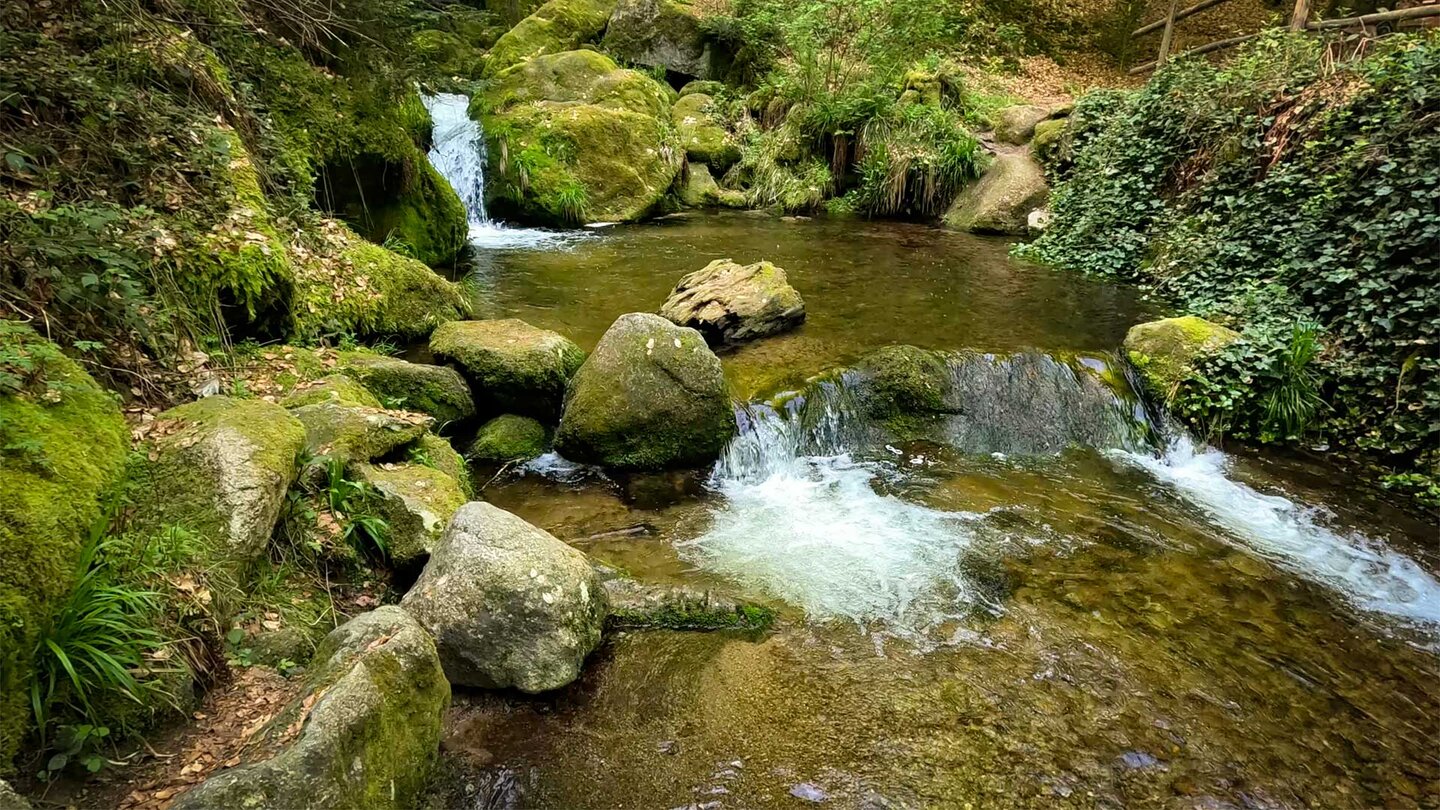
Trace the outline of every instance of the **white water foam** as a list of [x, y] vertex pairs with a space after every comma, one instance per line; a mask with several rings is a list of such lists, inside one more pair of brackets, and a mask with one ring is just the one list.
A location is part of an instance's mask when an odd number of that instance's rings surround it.
[[701, 536], [678, 545], [683, 558], [798, 606], [812, 619], [846, 618], [861, 623], [880, 621], [896, 634], [917, 635], [972, 602], [971, 590], [959, 570], [961, 556], [971, 544], [970, 524], [978, 516], [935, 510], [877, 492], [873, 484], [887, 470], [880, 464], [854, 462], [846, 453], [827, 456], [801, 454], [797, 424], [763, 408], [742, 418], [743, 430], [723, 455], [711, 482], [726, 501], [713, 515], [713, 525]]
[[1227, 476], [1228, 457], [1214, 448], [1196, 449], [1188, 437], [1175, 438], [1160, 457], [1113, 450], [1112, 455], [1124, 463], [1144, 470], [1173, 488], [1180, 497], [1199, 508], [1232, 539], [1247, 549], [1306, 579], [1329, 587], [1363, 610], [1385, 614], [1432, 630], [1440, 628], [1440, 583], [1412, 559], [1360, 534], [1341, 535], [1317, 522], [1315, 512], [1282, 497], [1264, 494]]
[[468, 115], [469, 98], [459, 94], [441, 93], [422, 97], [433, 123], [432, 146], [426, 156], [431, 164], [452, 185], [467, 210], [470, 242], [477, 247], [489, 249], [520, 249], [562, 246], [588, 237], [580, 232], [508, 227], [489, 218], [484, 206], [485, 186], [484, 170], [485, 156], [485, 141], [479, 124]]

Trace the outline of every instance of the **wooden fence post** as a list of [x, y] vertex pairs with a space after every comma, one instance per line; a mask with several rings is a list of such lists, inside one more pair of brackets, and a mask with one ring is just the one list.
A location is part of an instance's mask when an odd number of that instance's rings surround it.
[[1156, 64], [1157, 69], [1166, 63], [1171, 47], [1177, 9], [1178, 0], [1170, 0], [1168, 12]]
[[1311, 13], [1312, 0], [1296, 0], [1293, 11], [1290, 23], [1289, 30], [1293, 32], [1297, 32], [1305, 30]]

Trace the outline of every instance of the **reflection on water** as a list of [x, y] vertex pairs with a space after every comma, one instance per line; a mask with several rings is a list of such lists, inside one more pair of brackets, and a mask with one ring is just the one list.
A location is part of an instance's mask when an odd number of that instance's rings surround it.
[[[1440, 791], [1440, 660], [1435, 653], [1435, 528], [1386, 513], [1329, 471], [1173, 448], [1162, 457], [1085, 448], [1033, 456], [986, 455], [965, 431], [965, 454], [942, 442], [861, 448], [842, 422], [811, 421], [801, 437], [775, 412], [757, 405], [713, 477], [611, 476], [548, 457], [517, 472], [476, 471], [486, 498], [642, 580], [716, 588], [776, 605], [783, 616], [777, 632], [759, 639], [726, 634], [629, 633], [610, 638], [576, 685], [546, 697], [459, 691], [449, 719], [444, 772], [428, 802], [432, 807], [781, 808], [815, 802], [855, 808], [1409, 808], [1436, 807]], [[742, 390], [769, 389], [795, 363], [808, 374], [883, 343], [901, 340], [941, 347], [1034, 345], [1104, 351], [1142, 314], [1127, 292], [1007, 263], [998, 251], [977, 267], [927, 254], [944, 240], [925, 231], [858, 224], [846, 227], [707, 221], [653, 230], [718, 247], [777, 241], [773, 250], [735, 259], [833, 256], [836, 278], [827, 283], [822, 263], [795, 279], [811, 308], [800, 352], [763, 343], [723, 359]], [[497, 259], [490, 284], [503, 310], [592, 341], [617, 313], [660, 298], [696, 251], [641, 229], [621, 229], [565, 254]], [[901, 280], [855, 294], [860, 277]], [[989, 242], [949, 246], [973, 259]]]

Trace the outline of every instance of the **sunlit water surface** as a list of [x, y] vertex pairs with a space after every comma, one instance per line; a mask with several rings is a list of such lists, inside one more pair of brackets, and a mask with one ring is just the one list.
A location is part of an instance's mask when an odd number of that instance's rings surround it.
[[[773, 634], [631, 632], [608, 639], [577, 684], [548, 697], [458, 691], [449, 719], [443, 772], [427, 802], [434, 807], [652, 808], [885, 807], [1347, 808], [1440, 806], [1439, 697], [1440, 592], [1434, 526], [1398, 513], [1329, 469], [1286, 458], [1231, 456], [1176, 440], [1164, 450], [1096, 447], [1037, 457], [958, 453], [944, 442], [873, 448], [805, 445], [773, 410], [745, 410], [745, 430], [713, 472], [609, 478], [552, 456], [508, 472], [475, 470], [486, 498], [642, 580], [707, 587], [776, 606], [783, 618]], [[570, 335], [588, 349], [619, 313], [656, 310], [677, 278], [714, 258], [769, 259], [786, 268], [809, 305], [805, 327], [722, 356], [738, 401], [764, 398], [884, 344], [1094, 353], [1113, 350], [1130, 324], [1155, 315], [1130, 290], [1011, 262], [1006, 244], [913, 225], [700, 215], [653, 225], [611, 228], [545, 251], [513, 248], [478, 253], [472, 280], [490, 316], [515, 316]]]

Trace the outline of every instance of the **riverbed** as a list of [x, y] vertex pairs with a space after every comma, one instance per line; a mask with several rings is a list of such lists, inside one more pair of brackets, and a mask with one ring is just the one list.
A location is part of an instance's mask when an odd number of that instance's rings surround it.
[[[1047, 455], [965, 454], [939, 441], [868, 451], [779, 449], [753, 428], [742, 433], [715, 472], [613, 478], [550, 456], [519, 469], [474, 471], [484, 497], [644, 581], [688, 584], [775, 606], [782, 618], [771, 634], [631, 632], [609, 638], [577, 684], [546, 697], [457, 691], [432, 805], [475, 807], [1185, 807], [1436, 807], [1440, 767], [1433, 741], [1440, 718], [1440, 601], [1433, 527], [1392, 509], [1333, 470], [1291, 458], [1220, 453], [1172, 432], [1157, 448], [1084, 447]], [[909, 224], [693, 214], [656, 223], [583, 232], [543, 244], [479, 251], [467, 278], [488, 317], [519, 317], [591, 347], [618, 314], [657, 309], [676, 280], [713, 259], [770, 260], [785, 268], [808, 304], [803, 328], [721, 355], [738, 404], [771, 399], [888, 343], [1003, 353], [1032, 349], [1115, 369], [1114, 352], [1129, 325], [1164, 314], [1131, 289], [1012, 261], [1008, 243]]]

